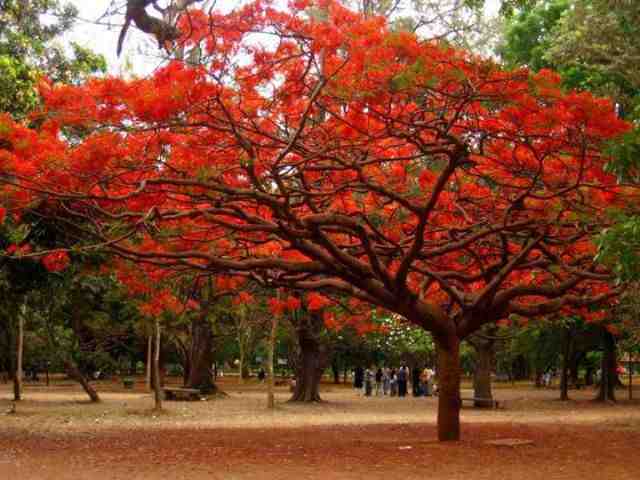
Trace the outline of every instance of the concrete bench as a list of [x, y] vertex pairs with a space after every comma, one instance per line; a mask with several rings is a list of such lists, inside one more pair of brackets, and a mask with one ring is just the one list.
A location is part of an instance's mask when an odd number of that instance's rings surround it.
[[166, 400], [200, 400], [202, 397], [200, 390], [196, 389], [176, 387], [163, 387], [164, 395]]

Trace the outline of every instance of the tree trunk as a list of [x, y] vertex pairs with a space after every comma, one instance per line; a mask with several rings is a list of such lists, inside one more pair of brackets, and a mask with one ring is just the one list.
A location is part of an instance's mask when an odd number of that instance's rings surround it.
[[17, 344], [17, 331], [12, 322], [7, 324], [6, 332], [7, 354], [6, 360], [7, 364], [7, 373], [8, 378], [7, 380], [13, 382], [15, 387], [16, 366], [17, 360], [16, 350]]
[[629, 361], [627, 365], [628, 375], [628, 398], [629, 400], [633, 400], [633, 365], [631, 361], [632, 356], [632, 352], [627, 353], [629, 357]]
[[339, 384], [340, 382], [340, 372], [339, 367], [336, 361], [332, 362], [332, 369], [334, 381], [334, 384]]
[[147, 344], [146, 367], [146, 373], [145, 377], [146, 387], [147, 391], [151, 391], [152, 387], [152, 367], [153, 359], [152, 361], [153, 343], [153, 336], [149, 334]]
[[24, 305], [18, 319], [18, 329], [16, 353], [16, 372], [14, 378], [14, 401], [20, 401], [22, 396], [23, 370], [23, 361], [24, 339]]
[[85, 375], [81, 372], [77, 365], [70, 359], [66, 359], [64, 362], [65, 369], [68, 376], [79, 383], [92, 402], [97, 403], [101, 401], [99, 396], [96, 390], [92, 386], [89, 382]]
[[238, 377], [238, 383], [243, 385], [245, 378], [245, 353], [244, 344], [241, 338], [239, 344], [239, 354]]
[[296, 370], [296, 385], [290, 401], [295, 402], [317, 402], [321, 401], [319, 390], [320, 382], [324, 368], [322, 358], [322, 354], [319, 339], [319, 335], [322, 328], [323, 322], [321, 314], [314, 312], [308, 312], [305, 319], [301, 319], [297, 329], [300, 352]]
[[585, 385], [588, 386], [592, 386], [594, 382], [593, 381], [593, 377], [594, 369], [591, 365], [586, 368], [585, 377]]
[[582, 355], [574, 353], [570, 359], [569, 366], [569, 377], [571, 384], [575, 386], [579, 384], [579, 370], [582, 359]]
[[565, 329], [565, 336], [563, 344], [562, 365], [561, 369], [560, 388], [560, 400], [565, 401], [569, 400], [568, 393], [569, 367], [569, 358], [571, 351], [571, 332], [569, 329]]
[[249, 378], [249, 371], [247, 357], [252, 352], [254, 336], [254, 326], [252, 321], [247, 318], [247, 306], [241, 306], [239, 314], [239, 320], [236, 325], [237, 331], [237, 336], [239, 347], [238, 383], [243, 384], [245, 380]]
[[271, 323], [271, 328], [267, 353], [267, 385], [268, 389], [267, 396], [267, 408], [271, 409], [275, 409], [275, 397], [274, 393], [275, 389], [275, 378], [274, 359], [278, 321], [278, 315], [273, 315]]
[[189, 353], [189, 374], [186, 387], [191, 388], [198, 389], [203, 393], [211, 394], [216, 392], [217, 388], [213, 381], [211, 367], [213, 363], [213, 333], [206, 314], [202, 314], [192, 321], [191, 336], [191, 345]]
[[458, 441], [460, 437], [460, 354], [459, 355], [460, 342], [458, 338], [452, 336], [444, 339], [436, 339], [437, 345], [437, 355], [438, 400], [438, 439], [441, 441]]
[[616, 369], [617, 365], [616, 350], [616, 344], [615, 337], [607, 330], [603, 328], [603, 351], [601, 369], [601, 378], [599, 391], [596, 401], [616, 401], [615, 394], [615, 389], [617, 385], [617, 374]]
[[473, 344], [476, 353], [476, 357], [473, 381], [474, 393], [474, 398], [484, 400], [474, 400], [474, 406], [479, 407], [489, 408], [493, 406], [493, 401], [491, 379], [491, 373], [493, 361], [493, 352], [494, 342], [489, 340], [477, 340]]
[[160, 378], [160, 355], [161, 339], [160, 337], [161, 333], [159, 319], [155, 318], [155, 348], [153, 366], [153, 373], [154, 401], [155, 401], [154, 410], [158, 411], [162, 410], [162, 394]]

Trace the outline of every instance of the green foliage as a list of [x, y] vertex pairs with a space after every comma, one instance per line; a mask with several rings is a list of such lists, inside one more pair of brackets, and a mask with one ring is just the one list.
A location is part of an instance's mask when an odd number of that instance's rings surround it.
[[383, 332], [375, 332], [367, 334], [367, 344], [372, 351], [377, 352], [380, 359], [393, 364], [397, 364], [402, 361], [408, 361], [422, 363], [426, 363], [433, 358], [435, 350], [435, 345], [431, 334], [420, 328], [413, 326], [398, 318], [394, 317], [387, 317], [376, 320], [383, 328]]
[[498, 53], [509, 66], [527, 66], [535, 71], [545, 68], [551, 68], [559, 72], [567, 88], [593, 91], [599, 94], [613, 97], [622, 105], [627, 116], [635, 108], [640, 78], [637, 67], [638, 43], [640, 39], [640, 30], [632, 20], [640, 18], [640, 8], [632, 2], [611, 2], [607, 0], [539, 0], [529, 2], [525, 8], [520, 8], [506, 19], [503, 37]]
[[554, 40], [554, 31], [562, 16], [569, 7], [569, 0], [551, 0], [549, 1], [539, 2], [514, 14], [507, 19], [504, 34], [504, 39], [498, 50], [498, 52], [508, 66], [514, 67], [524, 65], [536, 71], [545, 68], [550, 68], [554, 66], [546, 54]]
[[72, 5], [54, 0], [0, 0], [0, 111], [9, 113], [18, 118], [23, 117], [38, 104], [37, 82], [43, 75], [55, 82], [78, 82], [90, 74], [106, 71], [106, 63], [104, 58], [76, 44], [72, 44], [66, 49], [57, 39], [71, 28], [76, 20], [77, 10]]
[[562, 330], [562, 326], [556, 323], [548, 322], [536, 322], [536, 324], [520, 329], [516, 332], [511, 332], [513, 336], [504, 346], [497, 355], [498, 364], [502, 364], [502, 370], [507, 370], [516, 358], [521, 357], [525, 359], [527, 364], [536, 372], [543, 372], [556, 366], [561, 350]]
[[616, 224], [602, 232], [598, 239], [598, 249], [597, 260], [612, 267], [617, 274], [624, 281], [640, 279], [640, 216], [635, 215], [631, 216], [620, 215]]

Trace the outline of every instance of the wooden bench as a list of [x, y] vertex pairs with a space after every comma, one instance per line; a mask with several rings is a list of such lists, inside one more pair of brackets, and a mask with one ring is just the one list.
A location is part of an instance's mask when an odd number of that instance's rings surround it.
[[462, 397], [460, 398], [462, 406], [466, 402], [473, 402], [474, 406], [478, 402], [484, 405], [489, 406], [492, 408], [498, 409], [500, 406], [500, 401], [498, 400], [488, 398], [468, 397]]
[[165, 399], [170, 401], [173, 400], [200, 400], [202, 397], [200, 390], [196, 389], [177, 387], [166, 387], [163, 388]]

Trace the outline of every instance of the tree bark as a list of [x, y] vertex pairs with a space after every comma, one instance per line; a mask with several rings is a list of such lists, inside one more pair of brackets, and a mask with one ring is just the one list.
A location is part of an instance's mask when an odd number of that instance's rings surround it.
[[615, 337], [607, 330], [603, 328], [603, 351], [601, 367], [601, 378], [599, 391], [596, 401], [616, 401], [615, 392], [618, 379], [616, 369], [617, 365], [616, 344]]
[[440, 338], [436, 339], [438, 367], [437, 366], [438, 389], [438, 439], [441, 441], [458, 441], [460, 437], [460, 354], [459, 350], [460, 346], [460, 340], [456, 337], [452, 336], [444, 339]]
[[627, 365], [628, 373], [628, 398], [629, 400], [633, 400], [633, 365], [631, 361], [632, 356], [632, 352], [627, 353], [629, 357], [629, 361]]
[[192, 336], [188, 362], [190, 366], [188, 379], [186, 387], [191, 388], [198, 389], [203, 393], [211, 394], [216, 392], [217, 388], [213, 381], [213, 376], [211, 371], [211, 367], [213, 363], [213, 333], [206, 314], [199, 316], [192, 321], [191, 336]]
[[147, 344], [146, 364], [145, 381], [147, 391], [151, 391], [152, 387], [151, 383], [152, 381], [152, 365], [153, 359], [152, 361], [153, 343], [153, 336], [149, 334]]
[[340, 382], [340, 371], [338, 365], [336, 361], [332, 362], [332, 371], [334, 380], [334, 384], [339, 384]]
[[493, 354], [494, 342], [490, 340], [479, 340], [472, 343], [476, 353], [476, 357], [473, 381], [474, 393], [474, 398], [484, 400], [474, 400], [474, 406], [482, 408], [492, 408], [493, 402], [491, 379], [491, 375], [493, 360]]
[[278, 315], [273, 315], [271, 323], [271, 328], [267, 353], [267, 385], [268, 389], [267, 396], [267, 408], [271, 409], [275, 409], [275, 397], [274, 393], [275, 389], [275, 380], [274, 359], [278, 321]]
[[249, 378], [249, 373], [247, 357], [251, 352], [253, 347], [254, 333], [254, 326], [251, 320], [247, 318], [247, 310], [244, 306], [240, 309], [239, 316], [239, 320], [236, 324], [239, 349], [239, 371], [238, 382], [243, 385], [245, 379]]
[[153, 373], [154, 401], [155, 401], [154, 410], [158, 411], [162, 410], [162, 394], [160, 378], [160, 355], [161, 339], [160, 337], [161, 333], [159, 319], [155, 318], [155, 348], [153, 366]]
[[68, 376], [79, 383], [92, 402], [97, 403], [101, 401], [101, 400], [97, 392], [89, 382], [85, 375], [81, 372], [77, 365], [70, 359], [66, 359], [64, 362], [65, 369]]
[[24, 339], [24, 304], [18, 319], [18, 329], [16, 353], [16, 372], [14, 378], [14, 401], [20, 401], [22, 397], [23, 379], [23, 361]]
[[579, 368], [583, 358], [583, 354], [579, 352], [576, 352], [577, 348], [576, 349], [572, 340], [572, 346], [570, 354], [570, 360], [568, 365], [569, 373], [569, 379], [571, 384], [575, 386], [579, 384]]
[[565, 331], [565, 336], [563, 344], [562, 365], [561, 371], [560, 386], [560, 401], [569, 401], [568, 392], [569, 368], [569, 358], [571, 351], [571, 330], [567, 328]]
[[322, 328], [323, 322], [321, 313], [315, 312], [308, 312], [305, 318], [301, 319], [297, 329], [300, 352], [297, 364], [296, 373], [296, 385], [290, 401], [295, 402], [317, 402], [321, 401], [319, 390], [320, 382], [324, 368], [321, 348], [319, 340], [319, 335]]
[[243, 385], [245, 378], [245, 353], [244, 344], [241, 338], [239, 344], [239, 354], [238, 377], [238, 383]]
[[590, 366], [589, 365], [586, 369], [585, 374], [585, 385], [588, 386], [592, 386], [594, 382], [593, 383], [593, 378], [594, 368]]

